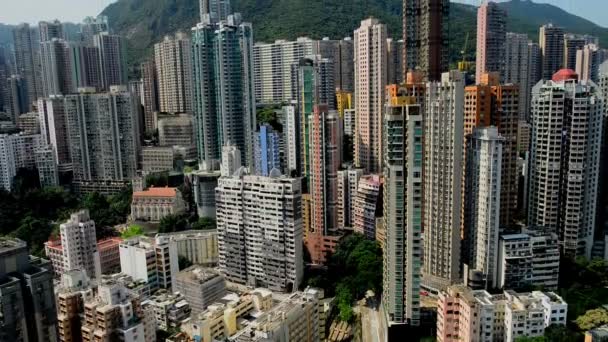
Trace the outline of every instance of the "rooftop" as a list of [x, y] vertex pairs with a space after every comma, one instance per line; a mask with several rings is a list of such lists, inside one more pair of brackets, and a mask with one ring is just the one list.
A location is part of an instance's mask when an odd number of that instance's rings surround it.
[[158, 188], [152, 187], [147, 190], [143, 191], [138, 191], [133, 193], [133, 197], [175, 197], [177, 193], [177, 188], [168, 188], [170, 187]]

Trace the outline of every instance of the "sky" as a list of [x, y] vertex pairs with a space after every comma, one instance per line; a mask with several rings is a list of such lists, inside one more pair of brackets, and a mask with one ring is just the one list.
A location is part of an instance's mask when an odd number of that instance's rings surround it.
[[59, 19], [61, 21], [79, 23], [87, 16], [97, 16], [106, 6], [115, 0], [0, 0], [0, 23], [9, 24], [16, 24], [25, 22], [32, 23], [36, 23], [43, 20]]
[[[608, 27], [608, 4], [608, 0], [533, 0], [534, 2], [541, 3], [548, 3], [560, 7], [566, 11], [584, 18], [604, 27]], [[480, 0], [452, 0], [452, 1], [476, 5], [480, 5]], [[500, 2], [505, 0], [496, 0]]]
[[[115, 0], [0, 0], [0, 23], [11, 24], [16, 24], [24, 22], [35, 23], [42, 20], [58, 19], [62, 21], [81, 22], [84, 17], [89, 16], [95, 16], [101, 12], [106, 6]], [[533, 0], [536, 2], [550, 3], [560, 7], [567, 11], [585, 18], [605, 27], [608, 27], [608, 0]], [[454, 0], [454, 1], [477, 5], [479, 4], [481, 0]]]

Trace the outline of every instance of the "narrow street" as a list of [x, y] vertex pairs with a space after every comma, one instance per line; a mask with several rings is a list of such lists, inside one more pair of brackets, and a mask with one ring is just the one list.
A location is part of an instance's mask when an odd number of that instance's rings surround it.
[[363, 342], [384, 342], [386, 334], [386, 328], [384, 325], [382, 317], [381, 318], [382, 313], [380, 310], [379, 304], [374, 300], [370, 300], [370, 304], [361, 306], [362, 320], [362, 332]]

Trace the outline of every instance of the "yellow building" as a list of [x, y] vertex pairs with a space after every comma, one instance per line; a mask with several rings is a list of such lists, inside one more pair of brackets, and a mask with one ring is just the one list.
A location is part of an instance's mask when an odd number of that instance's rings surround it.
[[336, 104], [340, 117], [343, 117], [344, 111], [346, 109], [353, 109], [353, 101], [352, 103], [353, 94], [352, 92], [342, 91], [344, 90], [340, 90], [336, 91]]

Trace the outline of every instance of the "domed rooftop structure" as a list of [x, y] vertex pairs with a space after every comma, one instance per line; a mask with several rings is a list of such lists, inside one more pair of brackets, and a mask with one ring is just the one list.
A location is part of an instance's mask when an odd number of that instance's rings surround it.
[[574, 71], [570, 69], [561, 69], [552, 76], [552, 80], [555, 82], [562, 82], [568, 80], [578, 80], [578, 74]]

